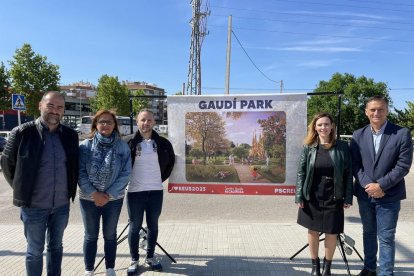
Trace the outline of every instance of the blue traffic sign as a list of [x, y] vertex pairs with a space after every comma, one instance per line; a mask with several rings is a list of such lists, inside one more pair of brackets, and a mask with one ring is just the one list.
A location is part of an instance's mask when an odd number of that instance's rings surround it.
[[24, 95], [16, 94], [12, 94], [12, 109], [15, 110], [26, 110], [25, 101], [25, 97]]

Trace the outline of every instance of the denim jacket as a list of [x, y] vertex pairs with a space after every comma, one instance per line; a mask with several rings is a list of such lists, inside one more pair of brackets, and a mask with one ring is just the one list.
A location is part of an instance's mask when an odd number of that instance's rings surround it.
[[[116, 165], [113, 171], [110, 182], [106, 183], [104, 192], [108, 194], [111, 200], [116, 199], [123, 198], [125, 194], [125, 189], [129, 181], [131, 173], [131, 160], [130, 149], [126, 143], [117, 137], [114, 146], [117, 147]], [[83, 199], [91, 199], [91, 194], [97, 190], [89, 181], [89, 174], [91, 166], [91, 161], [90, 161], [92, 154], [91, 148], [93, 139], [86, 139], [79, 145], [79, 180], [78, 182], [80, 190], [79, 196]]]
[[[353, 194], [353, 190], [351, 162], [351, 155], [347, 142], [337, 140], [335, 144], [329, 149], [329, 153], [334, 165], [334, 199], [344, 199], [344, 203], [348, 204], [352, 204]], [[309, 146], [305, 145], [303, 148], [299, 163], [297, 175], [296, 192], [295, 202], [299, 203], [310, 199], [310, 195], [311, 185], [313, 185], [313, 180], [314, 164], [316, 159], [317, 145], [316, 144]]]

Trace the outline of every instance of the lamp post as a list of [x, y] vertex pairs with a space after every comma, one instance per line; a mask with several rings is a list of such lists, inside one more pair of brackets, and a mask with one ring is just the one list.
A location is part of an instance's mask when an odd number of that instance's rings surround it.
[[79, 106], [80, 110], [79, 115], [79, 119], [81, 122], [82, 112], [82, 91], [80, 88], [79, 93]]
[[5, 124], [6, 126], [5, 119], [5, 115], [6, 99], [6, 91], [8, 88], [7, 84], [5, 84], [3, 88], [4, 88], [3, 91], [3, 102], [4, 100], [3, 105], [4, 103], [3, 108], [3, 113], [2, 126], [2, 130], [5, 130]]
[[164, 125], [164, 114], [165, 108], [164, 110], [165, 104], [165, 100], [163, 99], [161, 100], [162, 104], [162, 114], [161, 121], [161, 125]]

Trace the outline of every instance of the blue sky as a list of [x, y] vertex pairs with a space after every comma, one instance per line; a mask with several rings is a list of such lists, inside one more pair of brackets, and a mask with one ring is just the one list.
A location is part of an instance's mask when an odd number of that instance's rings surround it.
[[[256, 135], [257, 137], [262, 134], [262, 129], [259, 124], [257, 120], [267, 120], [271, 116], [276, 114], [276, 112], [243, 112], [240, 118], [236, 119], [232, 117], [227, 117], [226, 112], [222, 112], [222, 117], [225, 122], [226, 138], [234, 143], [238, 145], [245, 143], [252, 146], [253, 135]], [[242, 124], [243, 128], [240, 127]]]
[[[358, 77], [362, 75], [388, 84], [395, 108], [406, 108], [405, 101], [414, 101], [414, 23], [414, 2], [399, 0], [392, 1], [380, 0], [295, 0], [209, 0], [209, 8], [211, 13], [207, 20], [209, 34], [205, 37], [202, 49], [202, 80], [203, 94], [224, 94], [225, 78], [228, 16], [233, 15], [233, 31], [254, 63], [263, 73], [259, 72], [246, 55], [234, 36], [232, 42], [230, 93], [280, 93], [280, 79], [284, 84], [284, 93], [311, 92], [321, 80], [329, 80], [334, 73], [350, 73]], [[91, 1], [85, 0], [57, 1], [46, 0], [2, 0], [0, 12], [0, 61], [7, 62], [24, 43], [30, 43], [34, 51], [47, 57], [49, 61], [60, 66], [61, 84], [68, 84], [83, 80], [96, 84], [102, 74], [118, 76], [120, 80], [143, 81], [156, 84], [171, 94], [181, 91], [183, 82], [187, 81], [191, 29], [189, 24], [192, 14], [190, 0]]]

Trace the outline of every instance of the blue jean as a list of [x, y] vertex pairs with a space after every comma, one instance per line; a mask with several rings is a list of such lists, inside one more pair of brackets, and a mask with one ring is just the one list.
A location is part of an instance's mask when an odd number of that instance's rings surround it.
[[128, 238], [131, 259], [138, 260], [139, 256], [138, 250], [139, 244], [139, 232], [142, 226], [144, 211], [146, 215], [147, 231], [147, 258], [152, 258], [154, 254], [156, 244], [158, 236], [158, 221], [162, 210], [163, 196], [163, 190], [152, 190], [154, 191], [133, 192], [127, 194], [128, 204], [129, 224], [130, 222]]
[[105, 205], [101, 207], [96, 206], [94, 202], [92, 201], [80, 199], [80, 208], [83, 220], [84, 228], [84, 241], [83, 246], [85, 270], [92, 271], [94, 267], [97, 250], [97, 243], [99, 234], [100, 222], [100, 218], [102, 217], [102, 229], [104, 241], [104, 246], [105, 262], [106, 268], [114, 268], [115, 264], [117, 245], [117, 227], [119, 218], [123, 203], [123, 198], [114, 201], [110, 201]]
[[21, 207], [20, 217], [24, 225], [24, 233], [27, 241], [26, 264], [26, 272], [28, 276], [39, 276], [42, 274], [43, 266], [43, 255], [45, 240], [46, 238], [47, 246], [47, 252], [46, 256], [47, 272], [47, 276], [57, 276], [61, 275], [61, 267], [63, 252], [63, 247], [62, 243], [64, 231], [68, 223], [70, 209], [69, 204], [60, 207], [47, 209]]
[[378, 246], [377, 237], [379, 242], [379, 275], [383, 276], [388, 275], [394, 275], [395, 249], [395, 236], [398, 218], [401, 205], [400, 201], [385, 203], [373, 203], [364, 199], [358, 199], [359, 209], [360, 214], [363, 227], [364, 261], [364, 267], [371, 271], [376, 271], [376, 267]]

